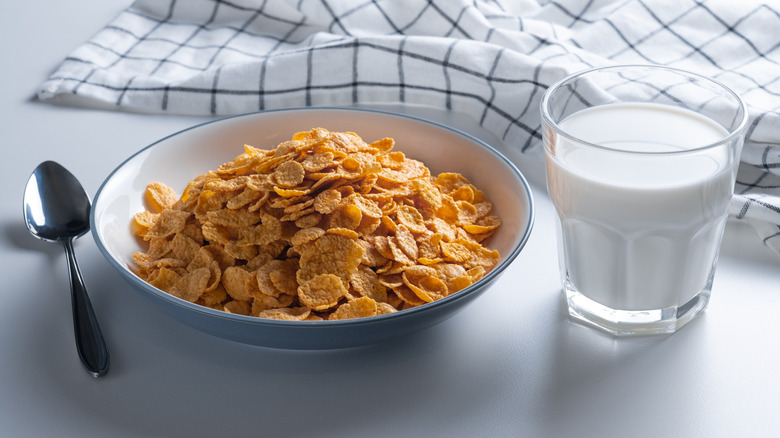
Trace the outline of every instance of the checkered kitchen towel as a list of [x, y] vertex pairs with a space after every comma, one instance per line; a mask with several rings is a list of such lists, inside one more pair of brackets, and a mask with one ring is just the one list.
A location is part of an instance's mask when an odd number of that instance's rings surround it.
[[64, 95], [112, 104], [127, 109], [167, 113], [226, 115], [281, 107], [336, 105], [391, 102], [432, 106], [469, 115], [485, 128], [539, 160], [541, 147], [539, 101], [546, 88], [569, 73], [590, 67], [619, 63], [663, 64], [690, 70], [718, 79], [738, 92], [748, 103], [751, 115], [735, 197], [730, 208], [734, 217], [751, 221], [767, 246], [780, 253], [780, 0], [467, 0], [138, 0], [86, 43], [76, 49], [38, 90], [41, 100]]

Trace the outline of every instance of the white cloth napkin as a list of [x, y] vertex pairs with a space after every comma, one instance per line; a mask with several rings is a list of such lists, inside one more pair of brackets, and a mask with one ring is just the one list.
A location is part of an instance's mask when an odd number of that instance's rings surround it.
[[473, 117], [479, 124], [537, 161], [541, 155], [539, 101], [546, 88], [569, 73], [595, 66], [632, 63], [669, 65], [701, 73], [725, 83], [745, 99], [751, 114], [731, 214], [752, 223], [765, 244], [780, 255], [780, 9], [778, 0], [708, 0], [167, 0], [138, 0], [88, 41], [73, 51], [37, 92], [42, 101], [63, 95], [105, 103], [129, 110], [166, 113], [226, 115], [281, 107], [391, 103], [419, 104], [455, 111]]

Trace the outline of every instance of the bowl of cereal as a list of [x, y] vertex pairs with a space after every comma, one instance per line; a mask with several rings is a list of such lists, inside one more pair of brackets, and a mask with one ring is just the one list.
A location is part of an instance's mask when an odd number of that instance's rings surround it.
[[204, 123], [164, 138], [132, 155], [109, 175], [95, 196], [91, 216], [93, 237], [102, 253], [118, 272], [159, 310], [185, 324], [212, 335], [242, 343], [283, 349], [330, 349], [360, 346], [405, 336], [445, 320], [479, 297], [517, 257], [530, 235], [534, 217], [532, 194], [524, 177], [511, 162], [487, 144], [455, 129], [419, 118], [380, 111], [345, 108], [298, 108], [251, 113]]

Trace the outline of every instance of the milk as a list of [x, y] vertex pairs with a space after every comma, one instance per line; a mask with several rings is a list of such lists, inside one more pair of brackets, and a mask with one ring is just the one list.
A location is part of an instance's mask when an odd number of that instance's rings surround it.
[[[641, 103], [618, 103], [589, 108], [573, 114], [558, 124], [561, 130], [581, 140], [615, 149], [645, 153], [618, 152], [579, 146], [577, 141], [557, 133], [551, 136], [546, 162], [548, 189], [560, 218], [559, 238], [562, 273], [581, 294], [612, 309], [629, 310], [660, 309], [684, 304], [705, 288], [712, 276], [735, 178], [734, 157], [730, 157], [730, 147], [716, 147], [694, 153], [689, 150], [718, 142], [727, 135], [727, 131], [714, 121], [688, 110], [659, 104]], [[667, 154], [646, 154], [651, 151], [671, 153]]]

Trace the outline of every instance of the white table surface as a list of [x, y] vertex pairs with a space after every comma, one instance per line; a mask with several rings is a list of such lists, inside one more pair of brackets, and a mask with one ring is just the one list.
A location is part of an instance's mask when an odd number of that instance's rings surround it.
[[[364, 348], [321, 352], [280, 351], [231, 343], [203, 334], [164, 316], [125, 283], [100, 254], [90, 234], [76, 241], [76, 254], [112, 354], [110, 374], [98, 380], [87, 375], [78, 360], [74, 346], [66, 266], [62, 248], [29, 237], [21, 219], [24, 182], [38, 163], [52, 159], [72, 170], [92, 196], [104, 178], [129, 155], [157, 139], [204, 120], [198, 117], [156, 116], [47, 104], [34, 100], [34, 90], [58, 63], [129, 4], [129, 0], [0, 2], [0, 57], [3, 61], [0, 100], [2, 187], [0, 319], [0, 437], [171, 437], [175, 436], [362, 437], [590, 436], [749, 437], [780, 436], [780, 258], [761, 245], [751, 228], [730, 222], [707, 314], [672, 336], [616, 339], [567, 320], [558, 278], [553, 209], [546, 192], [539, 164], [494, 143], [516, 161], [532, 184], [537, 209], [535, 228], [525, 249], [492, 289], [460, 314], [412, 338]], [[424, 115], [451, 122], [490, 141], [490, 136], [447, 114], [430, 112]]]

